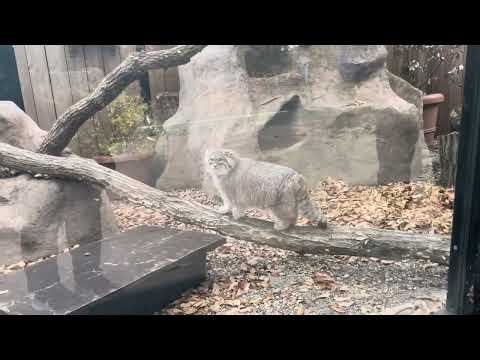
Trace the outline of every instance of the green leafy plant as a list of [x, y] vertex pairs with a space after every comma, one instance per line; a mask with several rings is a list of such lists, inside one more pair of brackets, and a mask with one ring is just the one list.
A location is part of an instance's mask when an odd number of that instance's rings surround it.
[[155, 145], [156, 139], [162, 132], [163, 128], [153, 123], [149, 116], [149, 107], [140, 96], [133, 97], [122, 92], [107, 108], [108, 113], [111, 124], [111, 132], [105, 144], [100, 147], [100, 151], [101, 155], [112, 155], [127, 152], [133, 148], [137, 151], [141, 151], [152, 150]]
[[127, 142], [131, 140], [139, 126], [143, 125], [148, 109], [148, 105], [143, 102], [141, 98], [137, 97], [132, 97], [122, 93], [112, 102], [108, 108], [108, 112], [112, 127], [112, 134], [115, 140], [120, 141]]

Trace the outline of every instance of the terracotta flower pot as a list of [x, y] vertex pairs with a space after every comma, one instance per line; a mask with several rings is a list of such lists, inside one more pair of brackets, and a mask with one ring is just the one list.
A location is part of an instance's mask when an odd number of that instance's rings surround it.
[[440, 104], [444, 102], [445, 98], [443, 94], [433, 94], [427, 95], [423, 97], [423, 125], [425, 141], [427, 145], [432, 145], [435, 135], [438, 116], [439, 108]]
[[148, 185], [153, 186], [154, 181], [152, 171], [152, 163], [154, 152], [149, 152], [134, 154], [124, 154], [112, 156], [98, 156], [94, 157], [94, 160], [101, 165], [117, 171], [121, 173], [144, 183]]

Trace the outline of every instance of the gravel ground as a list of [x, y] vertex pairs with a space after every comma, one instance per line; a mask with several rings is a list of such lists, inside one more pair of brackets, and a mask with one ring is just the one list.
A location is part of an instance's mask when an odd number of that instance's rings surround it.
[[[326, 314], [429, 314], [440, 309], [445, 300], [447, 281], [447, 267], [421, 260], [386, 261], [380, 259], [344, 256], [304, 255], [228, 238], [227, 243], [208, 255], [208, 278], [201, 286], [186, 293], [159, 314], [268, 314], [303, 315]], [[328, 179], [311, 192], [312, 198], [332, 224], [402, 230], [410, 232], [448, 234], [451, 230], [452, 207], [454, 196], [453, 190], [434, 185], [438, 179], [438, 162], [433, 151], [433, 169], [416, 183], [373, 187], [361, 186], [348, 186], [337, 179]], [[154, 225], [187, 230], [203, 230], [198, 227], [177, 222], [162, 212], [120, 201], [112, 201], [113, 207], [122, 231], [141, 225]], [[219, 206], [198, 189], [175, 192], [178, 196], [214, 207]], [[43, 260], [39, 258], [36, 262], [0, 265], [0, 273], [9, 273]], [[246, 215], [270, 220], [268, 214], [252, 209]], [[304, 225], [309, 223], [304, 219], [299, 219], [298, 224]]]
[[[208, 278], [201, 286], [186, 293], [159, 314], [283, 314], [287, 315], [342, 314], [428, 314], [439, 309], [445, 300], [447, 281], [447, 267], [421, 260], [390, 261], [373, 258], [319, 255], [302, 255], [292, 252], [228, 238], [226, 244], [207, 255]], [[426, 184], [394, 184], [383, 187], [349, 187], [338, 181], [330, 180], [314, 191], [311, 196], [325, 212], [329, 221], [338, 225], [382, 227], [389, 229], [406, 229], [411, 232], [422, 232], [448, 234], [451, 226], [451, 205], [453, 201], [453, 192]], [[197, 227], [177, 222], [161, 212], [145, 208], [121, 201], [112, 201], [113, 207], [122, 231], [141, 225], [155, 225], [188, 230], [203, 230]], [[196, 188], [175, 193], [176, 195], [214, 207], [219, 206]], [[0, 265], [0, 273], [7, 274], [43, 260], [39, 258], [36, 262]], [[248, 216], [268, 219], [267, 215], [259, 211], [249, 211]], [[305, 224], [305, 220], [299, 219], [299, 224]]]
[[[208, 279], [202, 286], [187, 293], [159, 314], [282, 314], [286, 315], [343, 314], [373, 314], [386, 313], [427, 314], [439, 309], [445, 299], [447, 280], [447, 267], [421, 260], [388, 261], [379, 259], [344, 256], [305, 255], [227, 238], [227, 243], [208, 255]], [[349, 187], [339, 181], [331, 180], [324, 183], [312, 195], [318, 205], [326, 211], [328, 219], [337, 224], [353, 226], [372, 226], [397, 229], [408, 220], [412, 223], [414, 218], [418, 218], [410, 230], [415, 232], [448, 233], [450, 225], [452, 194], [441, 188], [425, 184], [398, 184], [382, 187]], [[116, 200], [113, 205], [123, 231], [142, 224], [158, 225], [191, 230], [192, 226], [176, 222], [164, 214]], [[211, 201], [198, 188], [177, 192], [178, 196], [216, 207], [220, 204]], [[404, 203], [406, 198], [418, 199], [410, 206], [404, 206], [399, 214], [397, 203]], [[251, 211], [247, 214], [252, 217], [269, 218], [260, 211]], [[426, 217], [419, 218], [419, 213], [427, 213], [430, 222], [425, 226]], [[350, 200], [364, 197], [361, 207], [358, 202]], [[436, 221], [440, 213], [444, 221]], [[358, 209], [358, 213], [352, 216], [351, 211]], [[362, 206], [367, 209], [361, 217]]]

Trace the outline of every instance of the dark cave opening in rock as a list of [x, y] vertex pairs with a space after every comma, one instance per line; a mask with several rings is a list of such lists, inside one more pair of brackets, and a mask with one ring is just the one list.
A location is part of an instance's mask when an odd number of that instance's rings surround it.
[[259, 147], [262, 152], [272, 150], [284, 149], [290, 147], [295, 144], [302, 141], [306, 136], [305, 130], [298, 122], [298, 115], [299, 111], [302, 107], [299, 96], [293, 96], [290, 100], [283, 105], [280, 109], [266, 124], [263, 129], [259, 130], [258, 139]]
[[251, 45], [245, 53], [245, 62], [246, 70], [249, 76], [255, 78], [270, 77], [288, 72], [291, 64], [291, 60], [285, 45]]

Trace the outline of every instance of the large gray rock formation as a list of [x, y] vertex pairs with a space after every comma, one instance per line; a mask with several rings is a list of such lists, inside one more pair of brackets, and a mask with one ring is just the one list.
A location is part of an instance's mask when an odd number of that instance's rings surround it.
[[37, 124], [24, 112], [14, 103], [10, 101], [0, 101], [0, 142], [6, 143], [20, 148], [32, 151], [39, 147], [43, 138], [47, 133], [47, 132], [39, 128]]
[[[387, 53], [384, 46], [300, 46], [285, 52], [277, 46], [253, 46], [213, 45], [206, 48], [186, 65], [180, 67], [180, 105], [177, 113], [164, 124], [167, 136], [157, 144], [157, 166], [162, 172], [156, 183], [156, 187], [167, 190], [201, 185], [203, 180], [202, 158], [207, 147], [224, 147], [234, 149], [242, 155], [288, 166], [301, 172], [312, 185], [327, 176], [339, 177], [352, 184], [376, 184], [394, 181], [408, 181], [421, 174], [424, 145], [421, 118], [421, 92], [388, 72], [385, 67]], [[208, 191], [208, 181], [204, 185]]]
[[[8, 264], [24, 260], [32, 260], [40, 257], [57, 253], [67, 246], [95, 241], [119, 231], [106, 191], [88, 183], [49, 179], [37, 179], [29, 175], [21, 175], [0, 180], [0, 264]], [[29, 150], [36, 149], [45, 134], [28, 115], [11, 102], [0, 102], [0, 141]]]
[[119, 231], [115, 218], [105, 191], [92, 185], [73, 181], [36, 179], [28, 175], [21, 175], [14, 178], [0, 179], [0, 264], [8, 264], [22, 260], [31, 260], [56, 253], [62, 250], [67, 246], [95, 241]]

